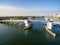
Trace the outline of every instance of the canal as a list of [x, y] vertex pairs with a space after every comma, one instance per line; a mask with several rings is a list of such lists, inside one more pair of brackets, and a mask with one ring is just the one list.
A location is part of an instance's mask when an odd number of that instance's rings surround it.
[[[60, 28], [54, 27], [56, 28], [53, 28], [52, 32], [53, 30], [57, 35], [55, 38], [49, 35], [45, 30], [44, 25], [46, 23], [40, 22], [32, 22], [33, 26], [32, 24], [32, 28], [25, 30], [24, 31], [21, 27], [20, 29], [20, 26], [11, 25], [5, 24], [0, 23], [0, 45], [59, 45], [60, 43]], [[56, 31], [54, 31], [54, 30], [55, 30]]]

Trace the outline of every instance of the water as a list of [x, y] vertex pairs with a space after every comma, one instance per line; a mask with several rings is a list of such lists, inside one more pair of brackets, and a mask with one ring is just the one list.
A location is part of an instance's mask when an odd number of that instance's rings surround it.
[[[55, 27], [54, 29], [54, 26], [52, 31], [55, 32], [57, 35], [55, 38], [49, 35], [45, 30], [44, 25], [46, 22], [32, 22], [33, 25], [32, 28], [25, 30], [24, 31], [21, 27], [20, 29], [20, 26], [11, 25], [5, 24], [1, 24], [0, 22], [0, 45], [59, 45], [60, 43], [60, 28]], [[54, 31], [54, 30], [55, 30], [56, 31]]]

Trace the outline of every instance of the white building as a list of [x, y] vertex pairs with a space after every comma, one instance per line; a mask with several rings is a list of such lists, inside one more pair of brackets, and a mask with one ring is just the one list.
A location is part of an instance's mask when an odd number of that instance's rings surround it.
[[60, 20], [59, 17], [60, 19], [60, 14], [56, 14], [55, 16], [54, 14], [54, 17], [56, 21]]
[[56, 14], [56, 15], [53, 16], [56, 17], [58, 17], [56, 18], [60, 17], [60, 14]]

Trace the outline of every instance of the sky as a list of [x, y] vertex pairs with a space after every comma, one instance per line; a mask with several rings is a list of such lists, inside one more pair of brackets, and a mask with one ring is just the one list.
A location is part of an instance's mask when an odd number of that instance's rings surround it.
[[59, 14], [60, 12], [60, 0], [0, 0], [0, 16], [40, 16], [43, 15], [41, 16], [45, 15], [44, 16], [48, 15]]

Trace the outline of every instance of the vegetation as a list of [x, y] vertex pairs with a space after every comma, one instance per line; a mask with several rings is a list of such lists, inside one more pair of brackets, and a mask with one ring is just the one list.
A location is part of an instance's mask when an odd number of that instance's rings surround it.
[[13, 19], [23, 19], [34, 18], [40, 18], [45, 16], [9, 16], [7, 17], [0, 17], [0, 20], [4, 20]]
[[60, 17], [57, 18], [60, 20]]

